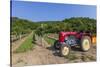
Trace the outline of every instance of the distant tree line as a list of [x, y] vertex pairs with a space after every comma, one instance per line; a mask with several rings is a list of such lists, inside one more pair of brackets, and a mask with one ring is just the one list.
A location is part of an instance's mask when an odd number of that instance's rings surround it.
[[34, 30], [36, 34], [41, 35], [48, 33], [57, 33], [61, 31], [89, 31], [95, 34], [96, 32], [96, 20], [91, 18], [85, 17], [77, 17], [67, 18], [61, 21], [48, 21], [34, 22], [24, 19], [22, 19], [15, 17], [11, 17], [11, 34], [13, 35], [26, 34], [32, 32]]
[[28, 20], [22, 19], [20, 19], [16, 17], [11, 17], [11, 34], [14, 35], [24, 34], [28, 34], [28, 33], [32, 32], [32, 30], [36, 29], [37, 26], [38, 25], [33, 22]]

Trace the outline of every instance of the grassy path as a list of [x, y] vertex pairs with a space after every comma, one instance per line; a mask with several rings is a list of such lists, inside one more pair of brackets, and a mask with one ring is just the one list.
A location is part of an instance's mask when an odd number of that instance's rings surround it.
[[27, 36], [23, 38], [14, 42], [13, 41], [11, 45], [12, 45], [11, 49], [12, 47], [12, 52], [14, 52], [22, 43], [26, 40], [28, 36]]
[[15, 52], [20, 53], [21, 52], [25, 52], [29, 50], [33, 50], [32, 49], [34, 46], [32, 42], [33, 38], [32, 40], [33, 34], [32, 32], [26, 39], [27, 40], [23, 40], [25, 41], [17, 48]]

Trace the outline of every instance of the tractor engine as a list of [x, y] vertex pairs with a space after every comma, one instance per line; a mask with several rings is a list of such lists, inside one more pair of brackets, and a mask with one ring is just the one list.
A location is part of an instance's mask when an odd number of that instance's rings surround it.
[[77, 32], [60, 32], [59, 35], [59, 42], [61, 43], [65, 43], [71, 46], [72, 46], [76, 45], [79, 41], [80, 35], [77, 34]]
[[77, 43], [77, 41], [75, 37], [73, 36], [68, 36], [67, 38], [66, 36], [64, 42], [69, 45], [72, 46], [76, 45]]

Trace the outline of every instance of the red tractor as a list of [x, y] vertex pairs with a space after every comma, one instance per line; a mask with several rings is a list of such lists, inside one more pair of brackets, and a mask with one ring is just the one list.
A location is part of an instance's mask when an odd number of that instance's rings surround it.
[[60, 50], [61, 57], [62, 56], [68, 56], [70, 52], [71, 46], [74, 46], [79, 45], [82, 51], [87, 51], [91, 48], [91, 44], [92, 38], [91, 37], [91, 33], [87, 32], [60, 32], [59, 35], [59, 40], [56, 40], [54, 44], [54, 48]]

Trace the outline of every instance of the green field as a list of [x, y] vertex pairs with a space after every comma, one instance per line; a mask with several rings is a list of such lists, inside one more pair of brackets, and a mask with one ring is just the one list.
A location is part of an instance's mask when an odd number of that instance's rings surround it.
[[34, 34], [29, 35], [29, 37], [18, 47], [20, 48], [17, 48], [15, 52], [17, 53], [24, 52], [29, 51], [27, 50], [32, 50], [35, 45], [32, 43], [32, 35]]
[[48, 44], [53, 45], [55, 41], [55, 39], [47, 37], [47, 35], [45, 35], [44, 38], [47, 42]]

